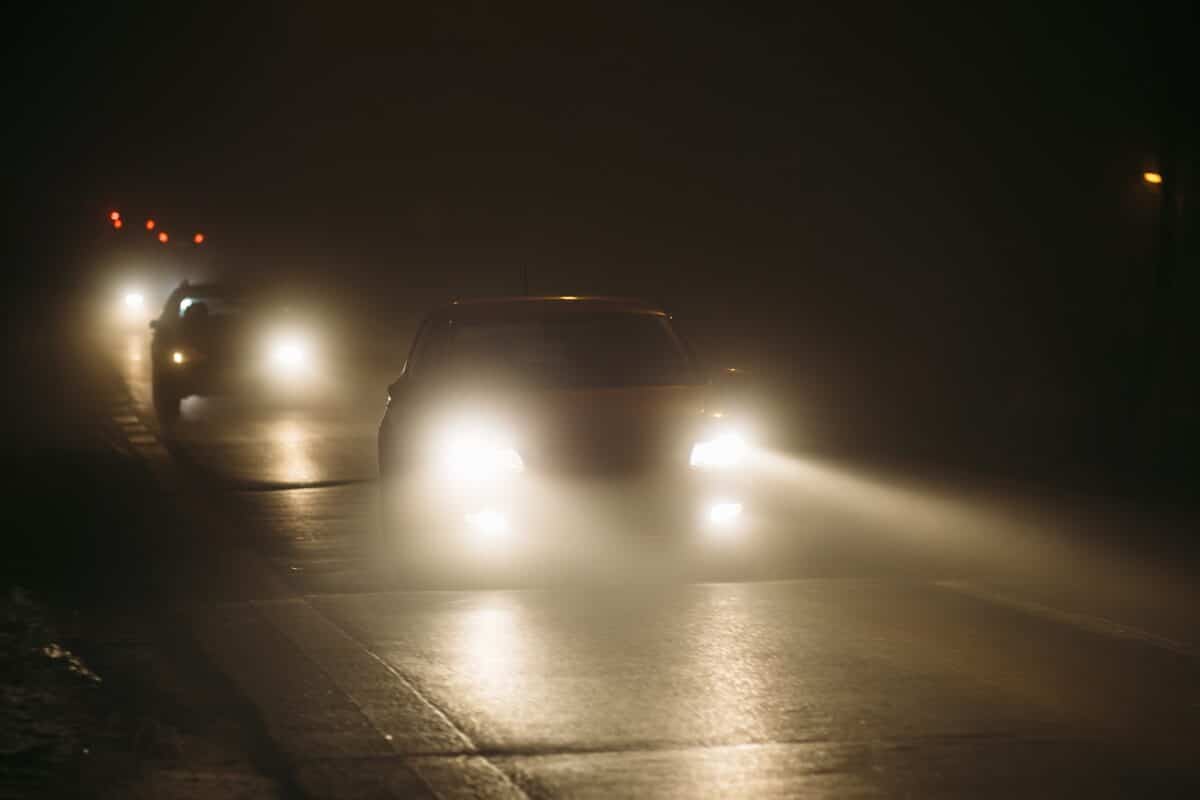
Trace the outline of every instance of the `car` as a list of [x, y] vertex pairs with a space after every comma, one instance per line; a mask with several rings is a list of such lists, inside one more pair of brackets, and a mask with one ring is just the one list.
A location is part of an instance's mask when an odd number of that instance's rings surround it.
[[612, 548], [636, 548], [653, 542], [702, 548], [722, 547], [744, 535], [750, 525], [748, 461], [756, 451], [756, 438], [728, 388], [736, 371], [711, 372], [703, 368], [665, 310], [655, 304], [628, 298], [557, 296], [459, 300], [429, 314], [420, 325], [399, 378], [391, 385], [378, 436], [383, 546], [389, 556], [422, 564], [464, 563], [463, 558], [497, 562], [574, 553], [601, 557]]
[[316, 375], [314, 345], [311, 337], [281, 311], [274, 311], [257, 293], [237, 285], [225, 283], [191, 283], [185, 280], [168, 295], [159, 317], [150, 321], [152, 386], [154, 406], [161, 422], [170, 424], [179, 419], [182, 399], [194, 395], [206, 396], [241, 392], [259, 394], [276, 388], [292, 391], [312, 383]]

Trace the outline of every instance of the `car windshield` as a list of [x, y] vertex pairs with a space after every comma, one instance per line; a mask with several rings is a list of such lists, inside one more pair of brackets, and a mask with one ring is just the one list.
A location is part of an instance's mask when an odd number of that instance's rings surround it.
[[179, 300], [177, 308], [178, 316], [182, 318], [188, 316], [189, 310], [202, 305], [209, 317], [223, 317], [240, 315], [245, 309], [246, 304], [243, 298], [228, 294], [199, 292], [185, 296]]
[[569, 386], [630, 386], [683, 384], [699, 382], [687, 351], [663, 318], [649, 313], [555, 314], [523, 319], [491, 319], [444, 322], [425, 333], [411, 364], [415, 374], [440, 376], [469, 377], [497, 375], [546, 385]]

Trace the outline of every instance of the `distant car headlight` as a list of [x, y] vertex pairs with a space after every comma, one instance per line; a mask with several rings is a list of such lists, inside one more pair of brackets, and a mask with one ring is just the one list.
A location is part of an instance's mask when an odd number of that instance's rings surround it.
[[301, 337], [295, 336], [280, 336], [270, 342], [268, 350], [268, 362], [273, 371], [281, 375], [294, 375], [308, 371], [312, 365], [312, 352], [309, 343]]
[[690, 466], [699, 469], [727, 469], [741, 465], [749, 449], [746, 440], [739, 434], [730, 432], [720, 434], [710, 439], [699, 441], [692, 446], [690, 457]]
[[449, 479], [473, 481], [520, 473], [524, 470], [524, 461], [506, 436], [485, 426], [465, 426], [449, 429], [435, 444], [434, 458], [440, 473]]
[[112, 311], [115, 319], [128, 323], [142, 323], [147, 319], [148, 313], [146, 296], [140, 287], [127, 287], [116, 296]]
[[179, 350], [172, 351], [171, 359], [173, 364], [177, 365], [181, 365], [187, 362], [188, 358], [184, 352]]

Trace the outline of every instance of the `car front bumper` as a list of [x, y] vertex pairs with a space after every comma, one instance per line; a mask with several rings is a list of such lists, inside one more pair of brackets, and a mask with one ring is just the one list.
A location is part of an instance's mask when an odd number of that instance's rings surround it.
[[501, 561], [557, 555], [579, 555], [601, 557], [607, 554], [647, 552], [664, 548], [705, 552], [744, 546], [757, 530], [756, 509], [749, 482], [727, 475], [708, 475], [684, 471], [680, 473], [587, 479], [521, 475], [498, 481], [461, 484], [424, 476], [385, 483], [385, 532], [387, 546], [398, 552], [412, 551], [441, 558]]
[[220, 363], [206, 359], [179, 364], [163, 362], [158, 365], [156, 379], [161, 381], [180, 397], [230, 395], [270, 398], [293, 397], [316, 391], [319, 383], [315, 375], [310, 373], [282, 374], [257, 364], [238, 364]]

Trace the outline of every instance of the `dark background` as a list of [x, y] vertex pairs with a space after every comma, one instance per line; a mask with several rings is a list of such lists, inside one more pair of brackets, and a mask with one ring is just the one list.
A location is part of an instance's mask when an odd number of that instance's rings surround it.
[[[392, 10], [353, 4], [262, 3], [237, 6], [144, 4], [8, 12], [5, 79], [11, 297], [9, 348], [53, 332], [37, 326], [42, 301], [58, 302], [131, 254], [171, 274], [218, 269], [322, 297], [385, 346], [403, 352], [414, 314], [455, 294], [520, 293], [523, 268], [534, 293], [634, 293], [662, 297], [713, 362], [753, 366], [813, 445], [978, 464], [1081, 464], [1128, 479], [1194, 468], [1197, 329], [1188, 311], [1196, 286], [1187, 190], [1192, 180], [1191, 12], [1163, 4], [835, 4], [833, 8], [723, 4], [659, 10], [608, 4], [400, 4]], [[202, 252], [154, 250], [106, 227], [110, 207], [135, 221], [152, 214], [179, 240], [200, 229], [210, 238]], [[1141, 182], [1146, 168], [1167, 172], [1168, 191]]]

